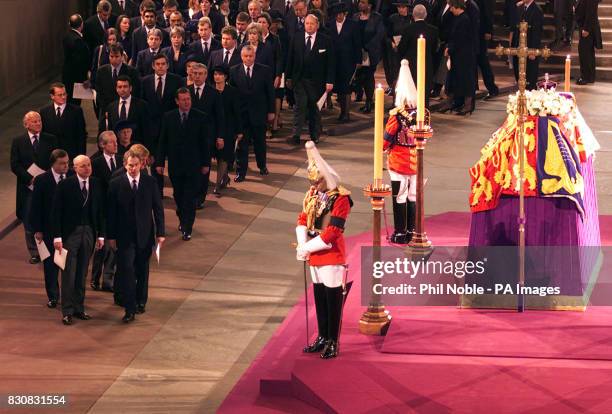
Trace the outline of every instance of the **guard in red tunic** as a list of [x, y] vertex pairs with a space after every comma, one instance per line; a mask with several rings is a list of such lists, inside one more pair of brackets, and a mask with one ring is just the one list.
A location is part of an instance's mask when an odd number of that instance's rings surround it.
[[338, 353], [338, 341], [344, 297], [343, 293], [346, 283], [346, 269], [345, 246], [343, 234], [346, 221], [352, 205], [349, 191], [339, 184], [339, 176], [322, 158], [313, 142], [309, 141], [306, 146], [309, 161], [308, 176], [311, 186], [304, 199], [302, 211], [299, 215], [296, 229], [297, 245], [297, 259], [301, 261], [308, 260], [312, 279], [318, 327], [318, 337], [313, 343], [304, 348], [303, 352], [310, 353], [321, 352], [321, 358], [327, 359], [336, 357]]
[[394, 222], [394, 232], [391, 237], [390, 242], [400, 244], [406, 244], [410, 242], [415, 228], [416, 200], [416, 182], [417, 156], [415, 144], [410, 138], [408, 133], [410, 125], [414, 123], [417, 92], [410, 71], [407, 60], [402, 60], [396, 88], [395, 108], [390, 111], [384, 134], [384, 150], [388, 153], [387, 161], [389, 174], [391, 182]]

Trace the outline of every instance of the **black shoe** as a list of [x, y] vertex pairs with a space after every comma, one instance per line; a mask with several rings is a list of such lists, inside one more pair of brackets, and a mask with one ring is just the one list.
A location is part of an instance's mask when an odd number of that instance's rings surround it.
[[57, 300], [50, 300], [49, 302], [48, 300], [47, 307], [50, 308], [56, 308], [57, 306]]
[[406, 239], [406, 233], [400, 232], [394, 232], [390, 237], [390, 242], [396, 244], [407, 244]]
[[359, 108], [359, 111], [365, 114], [368, 114], [372, 112], [373, 106], [371, 102], [366, 101], [365, 105], [364, 106]]
[[129, 323], [134, 321], [135, 319], [135, 314], [133, 313], [128, 313], [127, 311], [122, 319], [122, 321], [125, 323]]
[[329, 359], [337, 357], [338, 353], [338, 345], [336, 341], [329, 339], [331, 340], [328, 340], [322, 353], [321, 354], [321, 358], [324, 359]]
[[185, 232], [183, 232], [182, 236], [182, 240], [184, 241], [188, 241], [191, 240], [191, 233]]
[[584, 85], [588, 84], [588, 82], [582, 78], [579, 78], [576, 82], [577, 85]]
[[93, 290], [98, 291], [100, 290], [100, 286], [97, 284], [93, 282], [91, 282], [90, 286]]
[[79, 319], [84, 320], [88, 320], [92, 319], [91, 315], [90, 315], [85, 312], [81, 312], [77, 313], [74, 313], [73, 316]]
[[137, 309], [136, 313], [141, 314], [145, 313], [146, 309], [145, 311], [145, 306], [144, 304], [140, 304], [137, 307]]
[[245, 181], [245, 175], [243, 174], [239, 174], [234, 178], [234, 182], [238, 182], [237, 183]]
[[321, 352], [324, 348], [327, 342], [327, 339], [320, 336], [319, 336], [314, 342], [303, 348], [303, 352], [306, 353], [312, 353]]
[[487, 101], [492, 99], [498, 96], [499, 94], [499, 92], [491, 93], [490, 91], [483, 99], [483, 101]]
[[310, 140], [316, 144], [319, 144], [319, 137], [317, 136], [313, 136], [309, 138], [311, 139]]
[[198, 204], [196, 206], [196, 210], [200, 210], [204, 208], [204, 201], [200, 202], [198, 202]]
[[32, 264], [37, 264], [41, 262], [40, 257], [38, 256], [33, 256], [29, 259], [29, 263]]
[[260, 168], [259, 174], [263, 176], [269, 175], [269, 172], [267, 168], [265, 167], [261, 169]]
[[113, 288], [112, 287], [104, 286], [101, 289], [101, 291], [108, 292], [113, 292]]
[[68, 315], [62, 318], [62, 323], [65, 325], [72, 325], [73, 321], [72, 316]]

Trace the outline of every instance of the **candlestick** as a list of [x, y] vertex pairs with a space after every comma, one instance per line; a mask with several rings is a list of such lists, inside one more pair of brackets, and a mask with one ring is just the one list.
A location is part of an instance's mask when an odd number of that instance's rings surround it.
[[424, 121], [425, 111], [425, 53], [426, 39], [421, 34], [417, 42], [417, 125], [423, 125]]
[[570, 92], [570, 80], [571, 66], [571, 62], [570, 55], [567, 55], [565, 62], [565, 76], [564, 91], [566, 92]]
[[374, 136], [374, 185], [376, 189], [382, 186], [383, 166], [383, 152], [384, 110], [384, 91], [381, 84], [379, 84], [376, 89], [375, 94], [375, 113]]

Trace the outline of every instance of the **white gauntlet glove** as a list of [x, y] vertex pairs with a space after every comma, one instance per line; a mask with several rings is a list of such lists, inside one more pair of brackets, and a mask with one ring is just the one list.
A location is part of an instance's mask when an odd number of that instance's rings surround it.
[[296, 232], [297, 245], [296, 250], [296, 259], [299, 261], [304, 261], [308, 260], [308, 254], [300, 254], [300, 248], [306, 244], [308, 239], [307, 232], [307, 227], [303, 225], [298, 225], [295, 230]]

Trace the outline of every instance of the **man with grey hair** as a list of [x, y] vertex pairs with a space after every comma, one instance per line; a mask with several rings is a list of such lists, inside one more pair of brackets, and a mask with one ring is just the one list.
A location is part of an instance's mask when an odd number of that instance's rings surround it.
[[425, 104], [429, 107], [429, 98], [432, 85], [434, 68], [433, 65], [433, 59], [438, 49], [439, 43], [438, 29], [436, 27], [426, 23], [427, 11], [425, 7], [421, 4], [417, 4], [413, 10], [413, 16], [414, 22], [409, 25], [404, 31], [397, 49], [399, 60], [408, 59], [412, 77], [416, 85], [417, 82], [417, 41], [422, 35], [426, 40], [426, 53], [425, 60], [426, 64], [425, 89]]
[[90, 17], [84, 22], [83, 37], [91, 52], [99, 45], [104, 43], [105, 34], [107, 30], [115, 25], [116, 16], [112, 15], [112, 7], [109, 1], [105, 0], [98, 1], [96, 8], [96, 13]]
[[295, 34], [289, 45], [286, 72], [286, 86], [293, 90], [295, 98], [294, 121], [292, 143], [299, 144], [301, 132], [308, 114], [310, 139], [317, 144], [321, 131], [321, 118], [317, 104], [322, 95], [332, 91], [335, 78], [335, 55], [333, 43], [327, 35], [318, 32], [319, 22], [315, 15], [309, 14], [304, 20], [304, 32]]
[[[113, 131], [105, 131], [100, 134], [98, 139], [102, 154], [98, 157], [92, 160], [92, 176], [97, 178], [101, 185], [103, 193], [106, 194], [112, 175], [121, 165], [122, 160], [118, 158], [117, 154], [118, 146], [117, 137]], [[91, 287], [95, 290], [112, 291], [113, 281], [116, 264], [114, 253], [106, 241], [104, 247], [94, 253], [92, 266]]]
[[52, 224], [53, 240], [55, 251], [64, 256], [65, 266], [62, 272], [61, 283], [62, 321], [63, 325], [71, 325], [74, 317], [83, 320], [88, 320], [92, 317], [85, 312], [84, 304], [86, 275], [91, 255], [95, 245], [96, 249], [100, 249], [104, 243], [104, 196], [100, 183], [95, 177], [91, 177], [92, 168], [89, 157], [80, 154], [73, 161], [75, 175], [67, 178], [58, 183], [54, 197], [52, 211]]
[[16, 215], [24, 224], [26, 244], [30, 257], [30, 264], [40, 263], [40, 259], [34, 238], [33, 232], [29, 225], [29, 211], [31, 202], [34, 178], [42, 171], [47, 170], [50, 166], [50, 156], [52, 151], [57, 148], [57, 141], [55, 136], [42, 132], [42, 121], [38, 112], [30, 111], [23, 117], [23, 125], [26, 130], [25, 133], [13, 139], [11, 147], [10, 159], [11, 171], [17, 176], [16, 197]]

